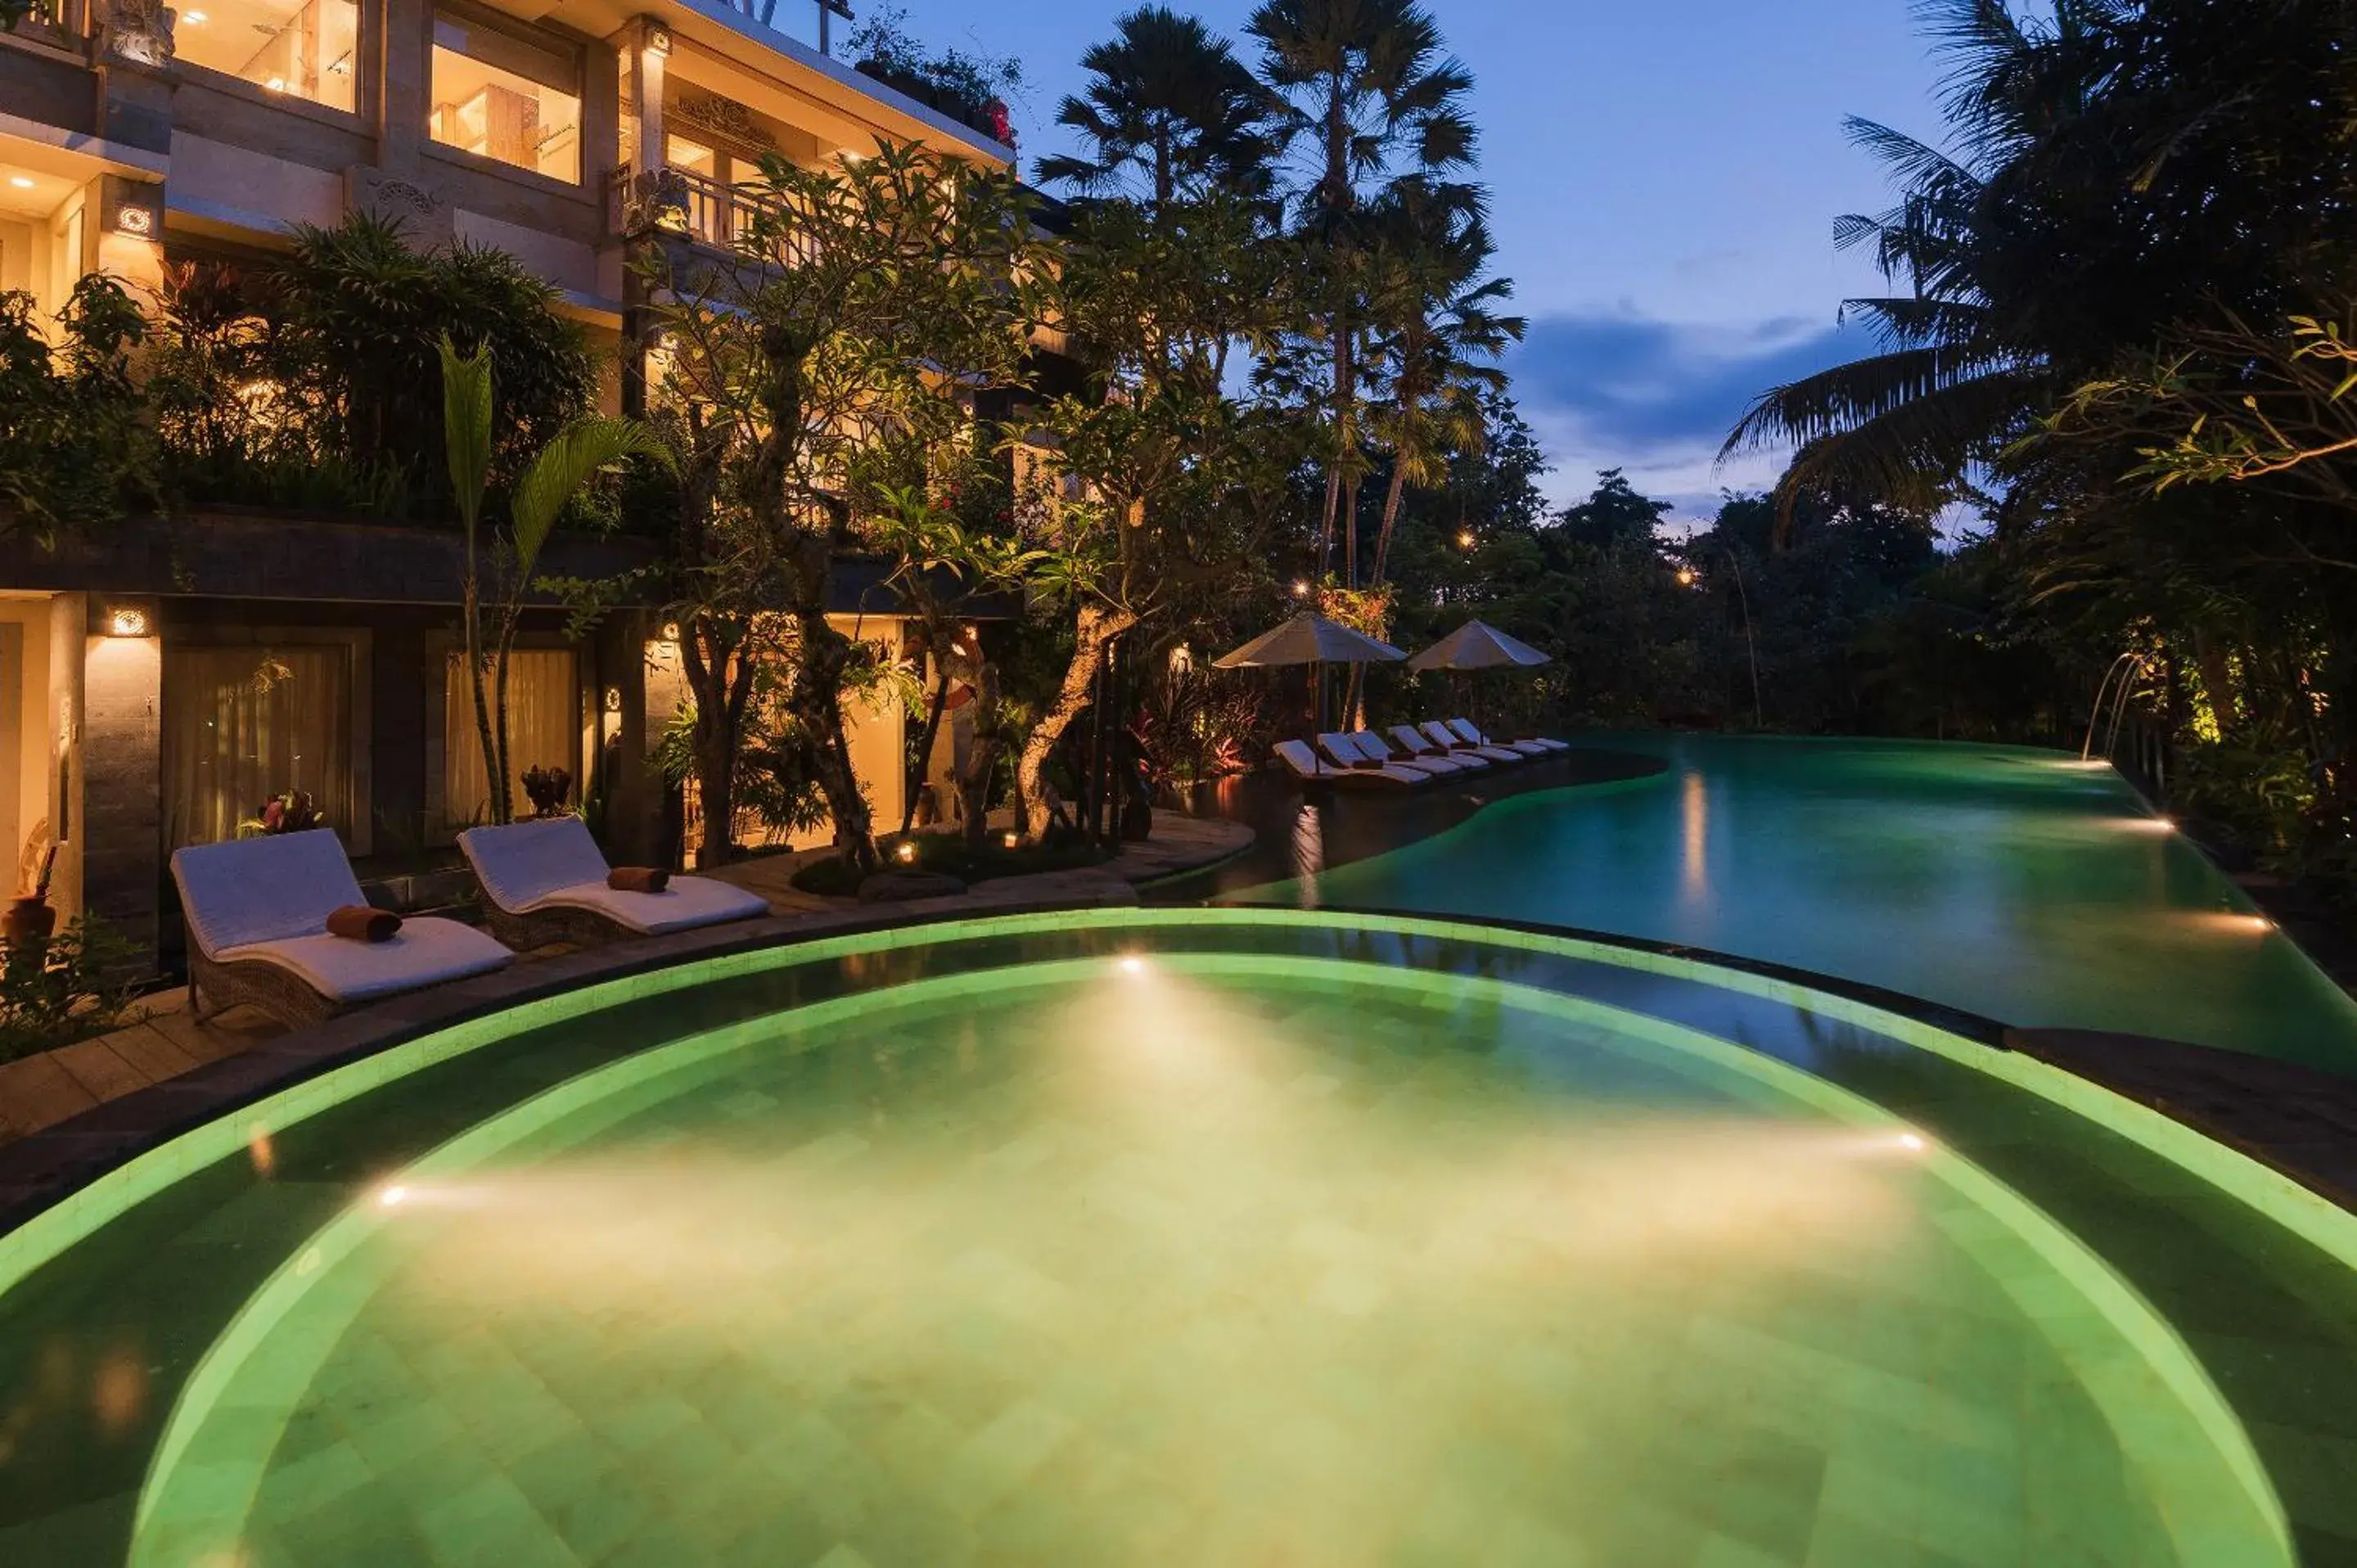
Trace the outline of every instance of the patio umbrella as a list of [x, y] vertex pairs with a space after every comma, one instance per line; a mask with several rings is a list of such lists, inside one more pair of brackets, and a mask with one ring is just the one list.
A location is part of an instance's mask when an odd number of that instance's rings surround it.
[[1552, 657], [1476, 618], [1468, 622], [1408, 660], [1409, 669], [1418, 671], [1437, 670], [1458, 671], [1534, 667], [1550, 662]]
[[1318, 698], [1318, 725], [1324, 723], [1322, 668], [1327, 663], [1357, 664], [1400, 661], [1406, 657], [1401, 650], [1366, 636], [1340, 623], [1305, 610], [1271, 630], [1212, 661], [1218, 669], [1311, 665]]
[[1414, 671], [1476, 671], [1484, 670], [1529, 668], [1551, 662], [1551, 657], [1477, 618], [1469, 621], [1410, 660], [1407, 665]]

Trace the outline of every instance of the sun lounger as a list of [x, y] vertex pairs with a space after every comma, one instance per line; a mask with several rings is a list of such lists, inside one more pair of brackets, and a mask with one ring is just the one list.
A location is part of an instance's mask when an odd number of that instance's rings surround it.
[[1533, 756], [1569, 751], [1571, 747], [1566, 742], [1546, 737], [1533, 737], [1523, 740], [1496, 740], [1485, 736], [1467, 719], [1460, 717], [1449, 721], [1448, 728], [1461, 738], [1478, 745], [1491, 745], [1503, 746]]
[[1420, 784], [1431, 782], [1444, 776], [1442, 770], [1393, 757], [1388, 747], [1362, 742], [1358, 736], [1345, 733], [1325, 733], [1317, 737], [1318, 748], [1328, 759], [1351, 767], [1355, 772], [1373, 772], [1385, 768], [1406, 776], [1405, 781]]
[[367, 903], [334, 832], [320, 829], [180, 848], [170, 860], [190, 942], [188, 959], [192, 1007], [200, 1017], [240, 1004], [258, 1006], [293, 1026], [313, 1023], [361, 1003], [500, 969], [514, 955], [492, 937], [458, 921], [436, 918], [405, 918], [391, 940], [373, 943], [328, 934], [328, 918], [337, 909]]
[[1401, 785], [1411, 786], [1428, 783], [1434, 775], [1391, 767], [1378, 768], [1366, 764], [1353, 746], [1345, 748], [1340, 759], [1325, 755], [1303, 741], [1289, 740], [1277, 743], [1274, 749], [1300, 779], [1340, 784], [1345, 783], [1386, 786]]
[[1481, 770], [1488, 765], [1477, 758], [1444, 757], [1431, 751], [1419, 755], [1396, 746], [1387, 737], [1369, 729], [1351, 733], [1349, 737], [1363, 757], [1446, 778], [1460, 776]]
[[704, 877], [673, 876], [661, 893], [619, 890], [607, 885], [610, 867], [580, 818], [570, 816], [468, 830], [459, 834], [459, 844], [483, 889], [488, 919], [496, 932], [521, 949], [563, 940], [585, 946], [624, 938], [657, 935], [764, 916], [770, 912], [768, 900], [722, 881]]
[[1459, 754], [1480, 757], [1497, 763], [1518, 762], [1536, 755], [1476, 742], [1459, 736], [1440, 721], [1426, 721], [1417, 727], [1437, 745], [1448, 747], [1453, 755]]
[[1412, 725], [1404, 724], [1391, 727], [1390, 735], [1394, 750], [1406, 753], [1417, 766], [1431, 767], [1445, 766], [1461, 772], [1484, 771], [1493, 765], [1491, 759], [1467, 752], [1449, 752]]

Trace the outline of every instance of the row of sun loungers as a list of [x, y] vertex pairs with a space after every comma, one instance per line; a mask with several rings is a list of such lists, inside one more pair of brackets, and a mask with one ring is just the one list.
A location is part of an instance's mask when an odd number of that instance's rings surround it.
[[[429, 917], [397, 920], [371, 910], [337, 837], [324, 829], [184, 847], [171, 862], [188, 931], [191, 999], [200, 1016], [240, 1004], [253, 1004], [292, 1025], [314, 1022], [360, 1004], [500, 969], [521, 950], [561, 940], [581, 945], [706, 926], [768, 914], [768, 901], [724, 883], [695, 877], [616, 876], [580, 819], [569, 817], [467, 831], [459, 843], [483, 890], [487, 920], [496, 936], [457, 920]], [[658, 884], [654, 891], [611, 886], [616, 881]]]
[[1280, 741], [1274, 748], [1276, 756], [1302, 780], [1417, 786], [1466, 776], [1569, 750], [1567, 743], [1552, 739], [1492, 740], [1465, 718], [1393, 725], [1383, 735], [1372, 730], [1319, 734], [1315, 746], [1297, 740]]

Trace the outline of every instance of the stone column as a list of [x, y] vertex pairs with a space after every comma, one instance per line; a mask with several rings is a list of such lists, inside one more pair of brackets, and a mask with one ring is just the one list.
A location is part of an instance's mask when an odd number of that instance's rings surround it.
[[109, 922], [140, 950], [146, 971], [156, 962], [163, 874], [160, 605], [154, 597], [92, 597], [90, 602], [83, 651], [83, 710], [81, 729], [82, 819], [73, 829], [81, 840], [81, 907]]
[[434, 16], [431, 0], [366, 0], [363, 9], [363, 58], [369, 58], [367, 34], [372, 26], [377, 35], [374, 57], [381, 64], [371, 74], [375, 109], [371, 117], [377, 140], [377, 166], [390, 176], [414, 177], [419, 171], [432, 103], [431, 52]]
[[631, 96], [638, 113], [638, 145], [624, 150], [632, 164], [634, 175], [641, 176], [664, 167], [664, 122], [665, 70], [671, 46], [671, 32], [653, 18], [642, 18], [626, 34], [631, 69]]

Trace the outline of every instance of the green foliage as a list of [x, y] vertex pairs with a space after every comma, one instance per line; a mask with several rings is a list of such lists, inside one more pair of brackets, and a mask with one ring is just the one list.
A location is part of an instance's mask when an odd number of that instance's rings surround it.
[[558, 291], [504, 252], [463, 242], [423, 251], [412, 249], [400, 223], [354, 212], [333, 229], [298, 228], [291, 254], [271, 277], [271, 307], [285, 348], [286, 392], [317, 447], [348, 452], [358, 465], [400, 469], [420, 478], [444, 470], [440, 349], [445, 339], [488, 350], [498, 393], [493, 472], [511, 475], [597, 398], [596, 372], [580, 326], [556, 311]]
[[153, 444], [145, 399], [132, 374], [133, 353], [146, 334], [145, 322], [123, 285], [103, 274], [91, 274], [77, 283], [59, 320], [63, 341], [54, 349], [42, 330], [34, 296], [21, 292], [0, 293], [0, 528], [21, 531], [42, 544], [102, 529], [147, 495], [154, 486]]
[[11, 944], [0, 955], [0, 1062], [62, 1046], [119, 1026], [135, 992], [123, 977], [139, 972], [138, 955], [132, 943], [102, 920], [84, 915], [45, 940]]
[[1078, 133], [1088, 150], [1085, 156], [1057, 156], [1042, 160], [1038, 170], [1042, 183], [1069, 185], [1086, 196], [1133, 194], [1160, 208], [1179, 198], [1198, 202], [1214, 195], [1256, 198], [1272, 183], [1271, 147], [1257, 85], [1228, 44], [1194, 17], [1148, 4], [1119, 16], [1114, 38], [1091, 47], [1081, 60], [1091, 80], [1082, 93], [1063, 100], [1058, 122]]
[[908, 31], [906, 7], [883, 5], [872, 8], [846, 39], [846, 54], [885, 82], [966, 120], [980, 114], [993, 101], [1015, 94], [1023, 83], [1021, 61], [1014, 57], [987, 58], [952, 48], [930, 50]]

